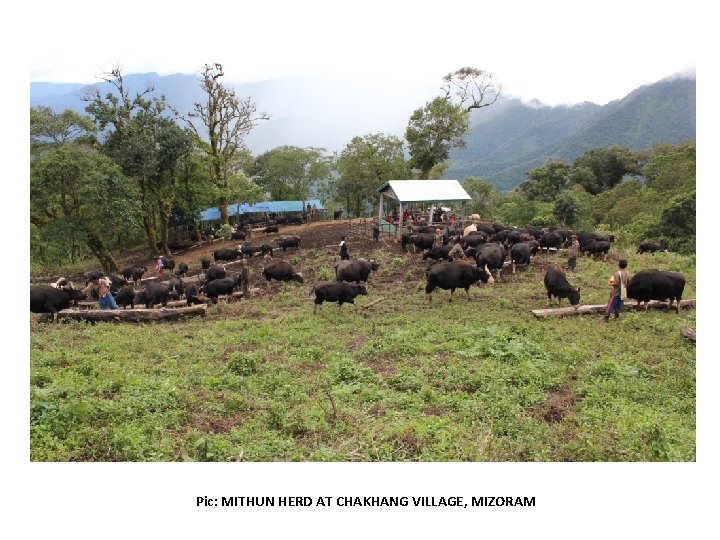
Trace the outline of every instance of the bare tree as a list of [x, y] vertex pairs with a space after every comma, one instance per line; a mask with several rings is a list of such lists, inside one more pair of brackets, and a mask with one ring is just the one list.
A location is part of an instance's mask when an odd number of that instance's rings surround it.
[[[203, 141], [202, 147], [208, 158], [210, 174], [218, 193], [218, 200], [222, 224], [228, 224], [228, 214], [227, 209], [234, 177], [240, 172], [242, 159], [245, 148], [245, 139], [259, 121], [271, 118], [267, 113], [257, 113], [256, 105], [248, 98], [242, 99], [237, 96], [234, 90], [227, 88], [220, 80], [224, 75], [223, 66], [218, 63], [204, 65], [201, 72], [201, 85], [206, 94], [207, 99], [206, 103], [195, 103], [193, 111], [189, 115], [188, 124], [199, 140]], [[192, 119], [198, 119], [202, 125], [194, 123]]]
[[494, 104], [502, 92], [502, 85], [493, 74], [481, 69], [469, 67], [464, 67], [443, 77], [444, 83], [441, 87], [445, 94], [445, 98], [449, 100], [457, 99], [459, 105], [463, 107], [468, 111]]

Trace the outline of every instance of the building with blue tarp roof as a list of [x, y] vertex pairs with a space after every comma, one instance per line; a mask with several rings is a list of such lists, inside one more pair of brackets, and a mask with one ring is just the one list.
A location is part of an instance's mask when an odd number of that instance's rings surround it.
[[[303, 201], [265, 201], [253, 204], [228, 204], [228, 217], [232, 217], [238, 215], [258, 213], [278, 213], [303, 212]], [[218, 207], [213, 207], [199, 213], [201, 216], [200, 221], [213, 221], [220, 220], [220, 211]], [[315, 210], [326, 210], [319, 199], [309, 199], [305, 201], [305, 206], [310, 205]]]

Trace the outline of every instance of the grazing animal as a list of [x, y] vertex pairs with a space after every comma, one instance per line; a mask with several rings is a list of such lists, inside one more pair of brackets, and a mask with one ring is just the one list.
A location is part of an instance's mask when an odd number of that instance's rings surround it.
[[333, 212], [333, 219], [336, 220], [341, 219], [343, 214], [343, 210], [338, 210]]
[[285, 252], [288, 248], [300, 248], [300, 238], [297, 236], [283, 236], [275, 240], [278, 242], [278, 246]]
[[266, 234], [272, 233], [274, 232], [275, 233], [279, 232], [279, 227], [276, 225], [268, 225], [270, 226], [266, 226], [263, 230]]
[[447, 245], [443, 245], [439, 246], [435, 246], [431, 249], [423, 254], [422, 259], [425, 260], [429, 258], [436, 260], [440, 260], [442, 259], [447, 260], [450, 252], [453, 246]]
[[205, 282], [208, 283], [214, 280], [221, 279], [226, 277], [226, 271], [224, 267], [220, 265], [208, 269], [205, 276]]
[[496, 271], [496, 280], [499, 280], [500, 274], [500, 270], [502, 269], [507, 254], [504, 248], [501, 244], [493, 243], [485, 244], [476, 255], [476, 263], [479, 268], [485, 269], [485, 271], [489, 272]]
[[139, 281], [142, 279], [143, 274], [147, 272], [147, 267], [143, 266], [130, 266], [122, 269], [122, 275], [124, 279], [128, 280], [128, 281], [132, 279], [133, 283], [137, 286]]
[[187, 286], [185, 290], [187, 305], [190, 306], [194, 304], [199, 304], [204, 303], [206, 297], [200, 295], [198, 286], [194, 283]]
[[175, 261], [173, 258], [167, 257], [162, 257], [161, 262], [162, 260], [163, 269], [167, 269], [172, 271], [175, 267]]
[[189, 268], [189, 266], [185, 263], [180, 263], [178, 267], [178, 271], [176, 273], [177, 276], [182, 277], [188, 272]]
[[170, 291], [176, 291], [181, 298], [185, 291], [185, 287], [183, 282], [179, 277], [173, 277], [169, 280], [168, 287]]
[[[262, 253], [263, 249], [262, 246], [253, 246], [249, 244], [245, 244], [240, 247], [240, 251], [243, 256], [247, 256], [250, 258], [256, 253]], [[263, 244], [266, 245], [268, 244]]]
[[127, 285], [119, 290], [115, 296], [115, 300], [117, 304], [121, 306], [125, 309], [129, 304], [134, 310], [134, 305], [135, 301], [136, 293], [132, 285]]
[[145, 307], [149, 309], [154, 307], [157, 304], [162, 304], [164, 308], [167, 304], [169, 297], [170, 290], [167, 286], [161, 283], [149, 283], [144, 291], [140, 291], [135, 295], [134, 303], [145, 304]]
[[245, 240], [246, 236], [245, 232], [240, 230], [236, 230], [231, 234], [231, 238], [234, 240]]
[[476, 231], [464, 236], [460, 239], [460, 243], [463, 248], [472, 247], [476, 248], [481, 245], [486, 243], [488, 240], [488, 235], [481, 231]]
[[227, 295], [231, 295], [239, 285], [239, 281], [240, 275], [233, 277], [228, 277], [217, 279], [207, 283], [201, 288], [201, 292], [206, 296], [211, 299], [214, 304], [216, 304], [218, 300], [218, 296], [222, 294]]
[[676, 303], [676, 312], [679, 312], [679, 303], [682, 298], [686, 280], [683, 274], [679, 272], [663, 271], [652, 269], [637, 272], [629, 281], [627, 291], [627, 297], [638, 301], [638, 305], [645, 301], [645, 309], [647, 310], [647, 302], [651, 300], [664, 301], [669, 299], [668, 310]]
[[210, 261], [207, 257], [203, 257], [200, 261], [202, 270], [207, 271], [210, 267]]
[[320, 308], [323, 302], [338, 302], [338, 310], [343, 303], [354, 304], [354, 298], [359, 295], [367, 295], [367, 290], [365, 286], [353, 283], [343, 282], [319, 282], [312, 288], [310, 294], [315, 294], [314, 306], [313, 313], [316, 313]]
[[71, 282], [65, 287], [60, 289], [49, 286], [30, 286], [30, 311], [34, 313], [53, 313], [53, 321], [57, 321], [57, 312], [61, 310], [69, 308], [71, 304], [77, 306], [77, 301], [85, 299], [85, 295], [79, 290], [74, 288]]
[[464, 228], [463, 232], [463, 236], [467, 236], [468, 235], [472, 232], [476, 232], [478, 230], [476, 225], [474, 224], [472, 224]]
[[469, 300], [469, 288], [474, 284], [479, 284], [480, 281], [492, 284], [494, 280], [489, 272], [471, 264], [462, 264], [462, 262], [451, 262], [447, 263], [439, 263], [431, 265], [426, 271], [426, 276], [427, 282], [425, 290], [427, 295], [428, 301], [431, 301], [431, 293], [435, 288], [439, 288], [451, 291], [449, 301], [451, 303], [454, 292], [456, 288], [465, 288]]
[[225, 261], [229, 262], [235, 260], [243, 254], [237, 250], [233, 249], [221, 249], [213, 251], [213, 258], [215, 262], [220, 261]]
[[578, 305], [580, 301], [580, 289], [571, 287], [562, 268], [556, 264], [547, 269], [544, 279], [544, 284], [547, 291], [548, 301], [549, 306], [553, 296], [557, 297], [559, 305], [562, 298], [568, 298], [571, 304], [574, 306]]
[[549, 248], [560, 248], [563, 244], [563, 238], [560, 234], [553, 232], [549, 232], [542, 235], [539, 241], [540, 249], [549, 251]]
[[435, 240], [435, 233], [423, 233], [419, 234], [412, 234], [408, 242], [414, 244], [414, 251], [417, 252], [418, 250], [422, 251], [431, 249], [433, 247]]
[[606, 260], [610, 247], [610, 241], [603, 241], [595, 240], [585, 245], [581, 250], [582, 253], [587, 253], [594, 258], [597, 255], [603, 254], [603, 260]]
[[111, 284], [110, 291], [115, 292], [119, 291], [124, 286], [128, 285], [127, 281], [121, 277], [117, 275], [111, 275], [107, 277], [109, 278]]
[[359, 284], [362, 281], [367, 282], [370, 272], [378, 270], [380, 265], [375, 261], [361, 258], [354, 260], [343, 260], [335, 265], [336, 275], [336, 280], [341, 281], [354, 282]]
[[84, 274], [84, 278], [86, 285], [91, 281], [94, 279], [104, 277], [104, 273], [101, 271], [91, 271]]
[[281, 260], [272, 261], [265, 265], [261, 275], [265, 278], [268, 286], [271, 280], [284, 281], [284, 282], [295, 281], [299, 283], [305, 283], [302, 274], [295, 272], [292, 264], [287, 261]]
[[658, 251], [668, 251], [663, 248], [660, 244], [652, 242], [641, 242], [637, 250], [637, 254], [641, 254], [647, 252], [654, 253]]
[[523, 242], [514, 244], [511, 248], [510, 253], [510, 257], [512, 264], [512, 272], [514, 275], [516, 265], [522, 264], [529, 265], [531, 261], [531, 250], [529, 245]]

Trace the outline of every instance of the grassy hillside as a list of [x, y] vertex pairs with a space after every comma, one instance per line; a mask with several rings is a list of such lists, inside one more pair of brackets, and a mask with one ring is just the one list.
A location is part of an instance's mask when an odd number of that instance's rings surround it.
[[[211, 306], [207, 317], [166, 324], [45, 324], [31, 314], [31, 460], [166, 461], [178, 460], [245, 461], [691, 461], [695, 459], [695, 348], [679, 334], [680, 325], [695, 327], [695, 310], [673, 311], [625, 312], [620, 320], [604, 323], [599, 315], [537, 321], [528, 311], [546, 304], [542, 278], [549, 263], [565, 262], [565, 254], [539, 256], [530, 267], [512, 276], [507, 269], [497, 285], [471, 288], [470, 301], [461, 290], [449, 304], [447, 291], [436, 291], [430, 304], [424, 296], [423, 262], [418, 254], [404, 254], [392, 240], [375, 244], [363, 237], [349, 237], [351, 256], [375, 256], [382, 265], [356, 306], [325, 305], [319, 315], [312, 316], [311, 285], [332, 275], [336, 236], [350, 232], [337, 225], [324, 236], [308, 231], [300, 232], [305, 249], [283, 255], [305, 273], [306, 284], [274, 285], [271, 291], [238, 303]], [[608, 292], [606, 284], [622, 253], [614, 252], [606, 262], [582, 258], [570, 283], [580, 287], [582, 303], [604, 303]], [[628, 250], [631, 272], [650, 267], [683, 271], [688, 279], [684, 298], [695, 298], [695, 260], [673, 254], [637, 255]], [[260, 286], [261, 260], [250, 260], [252, 286]], [[359, 306], [383, 297], [367, 310]], [[185, 259], [194, 263], [200, 254], [192, 253]]]

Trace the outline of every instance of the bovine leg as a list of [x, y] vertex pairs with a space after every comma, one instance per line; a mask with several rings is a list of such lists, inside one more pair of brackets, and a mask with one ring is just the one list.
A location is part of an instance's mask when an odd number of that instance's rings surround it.
[[451, 289], [451, 291], [449, 299], [449, 303], [452, 302], [453, 295], [454, 293], [454, 289]]
[[512, 273], [515, 274], [515, 264], [513, 261], [512, 266]]

